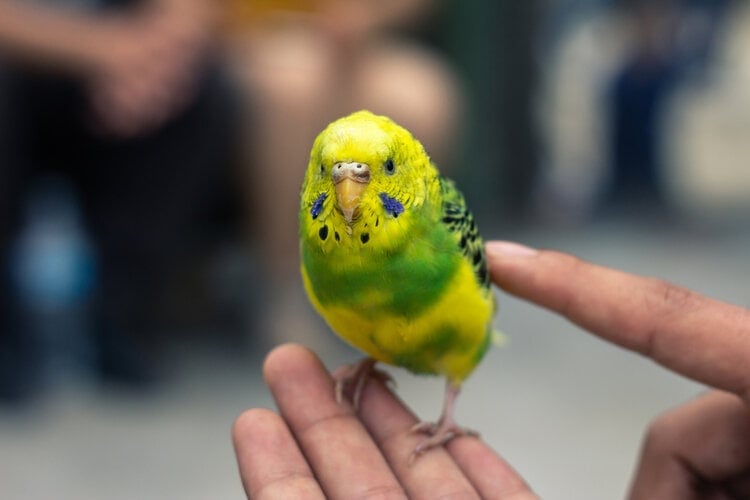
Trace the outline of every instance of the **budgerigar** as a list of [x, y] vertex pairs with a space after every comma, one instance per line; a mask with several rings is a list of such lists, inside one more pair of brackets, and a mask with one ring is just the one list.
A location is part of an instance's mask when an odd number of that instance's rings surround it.
[[361, 110], [329, 124], [314, 141], [302, 188], [300, 217], [301, 265], [304, 284], [313, 305], [337, 334], [369, 356], [337, 381], [337, 394], [340, 398], [343, 384], [355, 381], [354, 403], [356, 407], [364, 378], [370, 375], [376, 361], [406, 368], [414, 373], [444, 375], [447, 380], [443, 412], [437, 424], [420, 424], [414, 428], [431, 434], [414, 449], [414, 456], [467, 432], [456, 425], [453, 415], [454, 402], [461, 385], [484, 356], [492, 336], [491, 321], [495, 309], [482, 242], [473, 217], [453, 182], [441, 176], [422, 146], [411, 133], [388, 118]]

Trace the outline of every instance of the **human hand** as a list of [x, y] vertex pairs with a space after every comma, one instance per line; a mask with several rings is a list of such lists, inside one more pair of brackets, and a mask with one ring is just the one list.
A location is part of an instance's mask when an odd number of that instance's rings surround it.
[[492, 280], [508, 292], [557, 312], [580, 326], [604, 339], [647, 356], [668, 369], [718, 389], [660, 416], [652, 423], [645, 440], [639, 465], [631, 486], [630, 499], [750, 498], [750, 343], [750, 317], [748, 310], [704, 297], [696, 293], [660, 280], [640, 277], [590, 264], [569, 255], [550, 251], [537, 251], [511, 243], [489, 242], [486, 246]]
[[[658, 279], [644, 278], [587, 263], [571, 256], [551, 251], [537, 251], [513, 244], [490, 242], [487, 251], [492, 280], [507, 291], [552, 310], [606, 340], [648, 356], [665, 367], [718, 389], [656, 418], [647, 435], [639, 465], [631, 487], [630, 498], [690, 499], [722, 494], [734, 499], [750, 497], [750, 411], [748, 407], [750, 372], [746, 362], [750, 353], [750, 325], [747, 310], [707, 298]], [[339, 408], [332, 396], [331, 381], [309, 352], [287, 347], [275, 351], [266, 363], [266, 379], [274, 393], [284, 418], [266, 410], [249, 410], [235, 424], [234, 439], [245, 487], [249, 496], [288, 492], [352, 496], [353, 492], [345, 486], [366, 490], [434, 496], [437, 492], [411, 490], [409, 486], [425, 488], [442, 486], [422, 477], [443, 477], [439, 469], [446, 454], [482, 496], [514, 494], [521, 498], [534, 497], [521, 478], [490, 450], [473, 438], [459, 438], [421, 458], [414, 466], [429, 469], [422, 475], [400, 466], [414, 445], [405, 433], [416, 419], [380, 383], [368, 383], [359, 418], [348, 408]], [[356, 461], [348, 461], [346, 456], [358, 456]], [[462, 481], [448, 483], [460, 487]]]
[[429, 17], [433, 2], [426, 0], [319, 0], [318, 5], [317, 22], [319, 26], [340, 53], [340, 57], [356, 57], [360, 49], [379, 35], [388, 30], [408, 28], [423, 23], [424, 19]]
[[196, 9], [179, 10], [171, 2], [155, 2], [133, 12], [115, 14], [112, 18], [103, 21], [98, 49], [94, 51], [93, 63], [87, 76], [89, 94], [95, 125], [106, 134], [122, 137], [143, 135], [162, 125], [185, 108], [194, 96], [200, 74], [200, 67], [211, 40], [212, 23], [197, 14], [203, 12]]
[[347, 45], [355, 45], [367, 39], [378, 30], [382, 28], [383, 19], [382, 8], [379, 9], [377, 3], [370, 0], [324, 0], [319, 3], [319, 20], [320, 24], [336, 43]]
[[334, 398], [333, 379], [312, 352], [298, 345], [284, 345], [271, 352], [264, 365], [264, 377], [273, 394], [281, 415], [266, 409], [249, 409], [236, 420], [233, 430], [233, 439], [243, 484], [248, 498], [360, 498], [374, 496], [381, 498], [512, 498], [518, 500], [536, 498], [519, 476], [487, 446], [475, 437], [457, 437], [444, 447], [432, 450], [410, 465], [410, 458], [420, 436], [409, 431], [418, 420], [381, 381], [372, 379], [365, 385], [358, 414], [346, 403], [339, 404]]

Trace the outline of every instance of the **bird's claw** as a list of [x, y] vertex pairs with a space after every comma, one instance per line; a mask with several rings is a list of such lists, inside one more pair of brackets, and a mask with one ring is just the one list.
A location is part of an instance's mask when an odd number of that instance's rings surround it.
[[348, 386], [352, 385], [353, 389], [351, 400], [352, 405], [357, 412], [359, 410], [360, 402], [363, 391], [368, 379], [372, 378], [376, 379], [389, 386], [395, 385], [394, 379], [386, 372], [375, 368], [376, 360], [370, 358], [366, 358], [355, 364], [346, 366], [341, 373], [334, 375], [335, 385], [335, 395], [337, 403], [342, 403], [344, 399], [344, 394]]
[[467, 436], [478, 437], [479, 435], [476, 431], [457, 426], [455, 423], [443, 423], [419, 422], [409, 430], [413, 433], [427, 433], [429, 436], [418, 444], [414, 449], [409, 460], [409, 465], [413, 464], [418, 457], [431, 449], [444, 445], [454, 438], [462, 436]]

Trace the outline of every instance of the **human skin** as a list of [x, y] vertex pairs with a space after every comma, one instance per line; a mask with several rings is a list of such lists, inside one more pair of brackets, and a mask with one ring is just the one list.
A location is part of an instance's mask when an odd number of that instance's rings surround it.
[[194, 96], [203, 61], [216, 36], [218, 14], [213, 2], [206, 0], [147, 0], [130, 9], [102, 13], [86, 12], [15, 0], [0, 0], [0, 55], [29, 70], [79, 80], [85, 88], [93, 127], [102, 134], [122, 138], [144, 135], [158, 128], [185, 108]]
[[[486, 247], [493, 281], [508, 292], [556, 312], [603, 339], [647, 356], [667, 368], [715, 388], [706, 394], [656, 418], [647, 431], [639, 463], [628, 494], [631, 499], [747, 498], [750, 494], [750, 370], [746, 362], [750, 354], [750, 321], [746, 309], [720, 302], [659, 279], [641, 277], [591, 264], [565, 253], [536, 250], [509, 242], [489, 242]], [[301, 346], [287, 345], [274, 349], [265, 362], [264, 375], [279, 408], [279, 413], [255, 408], [240, 415], [232, 432], [243, 484], [250, 498], [269, 498], [289, 494], [309, 498], [362, 498], [433, 498], [451, 494], [459, 498], [536, 498], [527, 484], [502, 458], [475, 437], [461, 437], [423, 456], [410, 467], [407, 458], [419, 437], [408, 432], [416, 417], [380, 382], [368, 383], [362, 396], [360, 411], [355, 414], [349, 406], [335, 403], [332, 379], [315, 355]]]

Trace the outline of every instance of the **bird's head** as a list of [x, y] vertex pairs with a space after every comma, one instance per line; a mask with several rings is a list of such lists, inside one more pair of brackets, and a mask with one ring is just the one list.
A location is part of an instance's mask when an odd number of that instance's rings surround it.
[[307, 208], [309, 215], [315, 218], [324, 211], [338, 213], [349, 227], [369, 211], [396, 218], [406, 210], [422, 204], [427, 194], [428, 184], [437, 174], [421, 144], [405, 129], [386, 117], [375, 115], [368, 111], [359, 111], [333, 122], [319, 134], [314, 143], [303, 186], [303, 209]]

